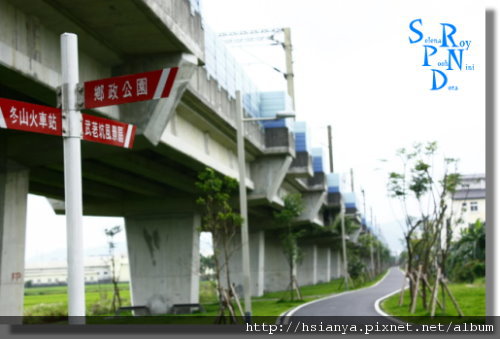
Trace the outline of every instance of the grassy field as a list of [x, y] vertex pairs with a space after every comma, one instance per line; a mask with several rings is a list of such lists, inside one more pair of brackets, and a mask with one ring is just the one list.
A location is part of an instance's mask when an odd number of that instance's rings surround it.
[[[286, 311], [307, 302], [327, 296], [332, 294], [339, 293], [344, 291], [343, 278], [336, 279], [326, 283], [322, 283], [314, 285], [302, 286], [301, 291], [304, 300], [289, 301], [289, 292], [285, 291], [272, 292], [266, 293], [262, 296], [252, 298], [252, 316], [271, 317], [271, 321]], [[211, 317], [218, 315], [218, 306], [215, 291], [215, 285], [207, 286], [202, 285], [200, 291], [200, 301], [203, 305], [206, 311], [203, 316]], [[374, 284], [380, 280], [386, 274], [384, 272], [371, 281], [359, 282], [349, 288], [356, 289], [367, 287]], [[202, 290], [212, 288], [211, 292], [206, 291], [205, 296], [203, 296]]]
[[[337, 279], [330, 282], [300, 287], [303, 296], [303, 300], [291, 301], [283, 298], [288, 298], [288, 292], [283, 291], [267, 293], [260, 297], [256, 297], [252, 298], [252, 315], [255, 317], [267, 317], [258, 319], [260, 321], [271, 324], [275, 323], [277, 317], [286, 311], [310, 301], [345, 291], [343, 285], [343, 279]], [[205, 300], [205, 303], [202, 302], [205, 312], [179, 316], [168, 314], [155, 317], [150, 317], [137, 319], [131, 318], [102, 320], [94, 318], [91, 321], [95, 323], [138, 323], [163, 324], [167, 323], [178, 324], [213, 324], [216, 316], [218, 315], [218, 306], [215, 294], [215, 284], [207, 282], [202, 282], [200, 289], [200, 300]], [[384, 272], [371, 281], [359, 282], [349, 289], [357, 289], [370, 286], [381, 280], [385, 274]], [[243, 323], [243, 318], [239, 320]]]
[[[25, 289], [24, 308], [24, 314], [27, 316], [55, 316], [67, 314], [67, 286], [52, 286], [50, 287], [33, 287]], [[97, 284], [93, 285], [86, 285], [86, 303], [87, 315], [92, 315], [104, 313], [109, 313], [111, 310], [111, 302], [113, 294], [113, 289], [112, 284]], [[123, 305], [130, 305], [130, 295], [128, 283], [120, 283], [119, 286], [121, 299]]]
[[[309, 301], [344, 291], [342, 279], [337, 279], [330, 282], [300, 287], [303, 300], [293, 301], [287, 300], [290, 294], [284, 291], [267, 293], [260, 297], [252, 298], [252, 310], [254, 316], [264, 316], [275, 317], [292, 308]], [[26, 316], [61, 316], [67, 314], [67, 303], [66, 286], [58, 286], [56, 287], [40, 287], [26, 288], [24, 303]], [[102, 284], [98, 285], [86, 285], [86, 297], [87, 315], [112, 315], [111, 305], [112, 289], [112, 284]], [[200, 302], [206, 310], [201, 314], [188, 315], [193, 316], [211, 317], [218, 315], [218, 308], [215, 283], [211, 281], [201, 281], [200, 286]], [[128, 283], [119, 284], [122, 301], [122, 305], [130, 305], [130, 295]], [[360, 282], [349, 288], [356, 289], [366, 287], [375, 283], [386, 273], [378, 275], [373, 281]]]
[[[486, 316], [486, 311], [485, 280], [482, 278], [476, 280], [473, 284], [465, 283], [450, 283], [449, 287], [465, 316]], [[403, 306], [399, 306], [399, 293], [383, 301], [381, 304], [382, 309], [388, 314], [398, 316], [429, 316], [431, 313], [422, 307], [421, 297], [418, 298], [416, 311], [413, 315], [409, 311], [409, 304], [410, 300], [408, 288], [405, 292]], [[445, 313], [438, 306], [436, 309], [436, 316], [457, 316], [458, 314], [450, 298], [446, 295]], [[438, 296], [441, 297], [441, 289]]]

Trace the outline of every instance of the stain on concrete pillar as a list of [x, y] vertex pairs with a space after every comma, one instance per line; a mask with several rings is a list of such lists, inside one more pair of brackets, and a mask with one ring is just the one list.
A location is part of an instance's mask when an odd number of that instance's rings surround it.
[[30, 68], [32, 68], [32, 60], [39, 62], [41, 59], [40, 35], [41, 26], [40, 22], [38, 18], [34, 16], [27, 18], [26, 24], [27, 38], [27, 53], [30, 59]]
[[158, 250], [160, 249], [160, 242], [158, 230], [154, 230], [151, 234], [144, 228], [143, 229], [143, 236], [146, 242], [152, 261], [153, 266], [156, 266], [156, 261], [154, 251], [155, 253], [155, 249]]

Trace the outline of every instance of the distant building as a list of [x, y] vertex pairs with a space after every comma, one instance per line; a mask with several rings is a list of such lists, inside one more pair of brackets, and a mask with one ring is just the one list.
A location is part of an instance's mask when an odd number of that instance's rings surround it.
[[[51, 263], [46, 263], [27, 266], [25, 269], [24, 279], [25, 283], [31, 281], [31, 286], [64, 285], [67, 283], [67, 266], [66, 262], [55, 262]], [[85, 283], [100, 283], [111, 282], [112, 274], [111, 264], [109, 257], [91, 257], [85, 259]], [[116, 257], [116, 272], [118, 277], [118, 281], [125, 282], [130, 280], [129, 265], [127, 256]]]
[[465, 228], [470, 224], [475, 223], [478, 219], [484, 222], [486, 221], [486, 181], [485, 174], [470, 174], [461, 176], [461, 181], [456, 192], [451, 196], [453, 217], [452, 224], [455, 227], [454, 236], [458, 236], [460, 232], [459, 230]]

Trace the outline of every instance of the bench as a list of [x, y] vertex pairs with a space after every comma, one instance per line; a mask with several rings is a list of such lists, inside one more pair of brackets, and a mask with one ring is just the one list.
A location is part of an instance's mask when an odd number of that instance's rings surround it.
[[172, 313], [175, 314], [185, 314], [192, 313], [195, 311], [204, 312], [204, 308], [198, 303], [193, 303], [191, 304], [174, 304], [171, 309]]

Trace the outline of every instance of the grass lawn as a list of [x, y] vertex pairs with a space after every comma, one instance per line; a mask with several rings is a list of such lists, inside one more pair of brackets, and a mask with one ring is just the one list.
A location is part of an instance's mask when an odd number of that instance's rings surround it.
[[[449, 283], [449, 288], [456, 299], [461, 309], [465, 316], [486, 316], [485, 279], [476, 279], [473, 284], [467, 283]], [[409, 311], [409, 304], [410, 300], [408, 288], [405, 292], [403, 306], [399, 306], [399, 301], [400, 295], [399, 293], [388, 298], [381, 303], [381, 307], [387, 314], [398, 316], [429, 316], [431, 313], [422, 307], [421, 296], [418, 299], [416, 311], [413, 315]], [[450, 298], [446, 295], [445, 313], [438, 307], [436, 307], [436, 316], [459, 316]], [[438, 294], [441, 301], [441, 288]]]
[[[25, 316], [40, 316], [45, 315], [54, 316], [67, 314], [67, 286], [51, 286], [49, 287], [37, 287], [25, 288], [24, 309]], [[86, 307], [88, 315], [105, 312], [108, 314], [113, 293], [113, 287], [111, 283], [103, 284], [85, 285], [86, 295]], [[123, 305], [130, 305], [130, 293], [128, 283], [120, 283], [119, 286], [121, 299]]]
[[[301, 291], [304, 300], [289, 301], [289, 292], [285, 291], [272, 292], [266, 293], [262, 296], [252, 298], [252, 316], [272, 317], [270, 320], [276, 319], [282, 313], [295, 307], [310, 301], [345, 291], [343, 284], [343, 277], [329, 282], [312, 285], [302, 286]], [[215, 286], [213, 286], [214, 290], [211, 296], [212, 303], [207, 303], [203, 305], [206, 311], [202, 316], [217, 316], [218, 307], [215, 292]], [[350, 287], [350, 290], [367, 287], [374, 284], [380, 280], [386, 274], [384, 272], [371, 281], [362, 282]], [[200, 300], [202, 299], [200, 291]], [[211, 300], [207, 298], [206, 300]]]
[[[289, 292], [283, 291], [267, 293], [260, 297], [252, 298], [252, 315], [257, 316], [263, 316], [270, 317], [269, 321], [273, 322], [281, 314], [299, 305], [313, 300], [344, 291], [343, 278], [324, 283], [300, 287], [303, 300], [297, 301], [289, 301]], [[44, 315], [49, 316], [58, 316], [67, 314], [67, 303], [66, 286], [58, 286], [56, 287], [42, 287], [26, 288], [24, 304], [25, 308], [25, 315], [38, 316]], [[192, 322], [194, 317], [198, 317], [201, 323], [206, 322], [213, 323], [213, 319], [218, 313], [218, 308], [215, 285], [212, 281], [201, 281], [200, 286], [200, 301], [206, 312], [192, 314], [181, 317], [170, 315], [163, 315], [159, 317], [151, 317], [156, 319], [151, 319], [151, 323], [164, 323], [171, 316], [174, 323]], [[110, 308], [112, 293], [112, 284], [101, 284], [99, 285], [86, 285], [86, 297], [87, 315], [98, 315], [107, 316], [112, 315]], [[128, 283], [122, 283], [119, 287], [123, 305], [130, 305], [130, 295]], [[371, 281], [362, 282], [350, 287], [351, 290], [366, 287], [372, 285], [381, 279], [386, 274], [384, 272]], [[112, 323], [131, 322], [131, 318], [118, 319], [114, 320], [102, 318], [92, 318], [92, 323]], [[144, 321], [147, 319], [142, 317], [137, 319]]]

